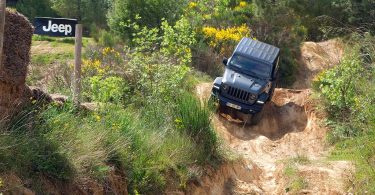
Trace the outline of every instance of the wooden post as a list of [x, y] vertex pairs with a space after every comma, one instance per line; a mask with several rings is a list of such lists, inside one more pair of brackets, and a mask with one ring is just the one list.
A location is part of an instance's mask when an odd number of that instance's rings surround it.
[[75, 106], [78, 107], [79, 107], [80, 103], [81, 83], [81, 63], [82, 63], [81, 59], [82, 47], [82, 24], [78, 24], [76, 25], [75, 38], [75, 64], [74, 68], [73, 95], [73, 101]]
[[1, 1], [0, 4], [0, 67], [1, 69], [3, 65], [2, 61], [3, 53], [3, 49], [4, 33], [5, 20], [6, 12], [6, 0], [0, 0]]

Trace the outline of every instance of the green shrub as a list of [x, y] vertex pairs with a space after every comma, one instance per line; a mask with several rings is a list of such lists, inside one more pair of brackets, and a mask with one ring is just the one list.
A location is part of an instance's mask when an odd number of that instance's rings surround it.
[[170, 26], [167, 21], [163, 21], [161, 25], [161, 29], [163, 33], [161, 45], [162, 47], [161, 51], [167, 55], [172, 56], [176, 59], [178, 64], [190, 65], [192, 56], [191, 50], [190, 48], [196, 43], [195, 34], [193, 30], [192, 26], [186, 18], [183, 17], [179, 20], [178, 20], [174, 26]]
[[138, 18], [138, 23], [143, 27], [154, 28], [160, 26], [163, 18], [172, 23], [176, 21], [180, 18], [180, 14], [185, 7], [188, 1], [186, 0], [171, 1], [169, 0], [147, 0], [143, 1], [131, 0], [114, 0], [112, 8], [108, 13], [108, 24], [112, 31], [117, 33], [123, 40], [132, 41], [133, 35], [138, 30], [129, 27], [127, 23], [135, 18]]
[[343, 111], [344, 112], [351, 112], [350, 109], [354, 107], [356, 95], [357, 84], [360, 78], [366, 75], [362, 75], [364, 69], [363, 69], [359, 55], [354, 53], [345, 57], [339, 65], [332, 69], [325, 71], [319, 75], [314, 83], [315, 88], [317, 88], [326, 99], [329, 104], [329, 110], [332, 115], [344, 115]]
[[108, 31], [104, 30], [100, 30], [98, 34], [98, 40], [97, 40], [100, 45], [106, 47], [115, 47], [115, 46], [120, 44], [121, 42], [118, 37], [114, 35]]
[[110, 77], [104, 78], [100, 76], [94, 76], [89, 78], [90, 88], [90, 97], [91, 97], [93, 101], [102, 102], [121, 102], [122, 99], [127, 91], [127, 86], [125, 82], [122, 78], [118, 77]]
[[326, 124], [332, 129], [328, 136], [328, 140], [333, 144], [335, 144], [335, 148], [332, 152], [332, 158], [337, 159], [352, 160], [355, 164], [355, 169], [352, 192], [360, 194], [367, 193], [371, 194], [375, 192], [375, 167], [374, 160], [375, 152], [374, 148], [375, 132], [375, 86], [374, 81], [375, 71], [374, 60], [375, 49], [372, 44], [374, 40], [372, 36], [355, 34], [349, 41], [351, 48], [346, 51], [346, 55], [340, 64], [335, 67], [320, 74], [313, 84], [314, 88], [318, 93], [328, 114], [328, 119]]
[[53, 17], [57, 16], [57, 15], [56, 11], [51, 8], [52, 5], [50, 0], [18, 0], [15, 6], [18, 12], [19, 12], [26, 16], [31, 21], [33, 21], [35, 17]]

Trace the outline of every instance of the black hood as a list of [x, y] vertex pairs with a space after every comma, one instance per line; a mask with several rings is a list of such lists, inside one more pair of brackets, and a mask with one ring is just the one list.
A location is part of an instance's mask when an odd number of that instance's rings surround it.
[[227, 85], [241, 89], [245, 91], [250, 92], [253, 94], [260, 94], [265, 88], [268, 82], [263, 80], [259, 79], [243, 74], [234, 71], [228, 68], [226, 68], [223, 76], [222, 83]]

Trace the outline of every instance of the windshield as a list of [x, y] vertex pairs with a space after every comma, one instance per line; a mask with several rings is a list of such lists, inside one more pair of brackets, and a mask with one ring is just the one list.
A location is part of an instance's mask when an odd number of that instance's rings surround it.
[[262, 78], [269, 78], [271, 70], [270, 71], [270, 66], [265, 65], [258, 62], [245, 57], [240, 55], [236, 55], [232, 57], [230, 62], [229, 65], [233, 67], [238, 68], [251, 75]]

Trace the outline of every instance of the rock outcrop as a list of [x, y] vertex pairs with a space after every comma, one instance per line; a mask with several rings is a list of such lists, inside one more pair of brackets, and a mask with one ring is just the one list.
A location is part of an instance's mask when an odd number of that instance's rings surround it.
[[32, 94], [31, 90], [26, 86], [25, 82], [27, 74], [27, 69], [30, 59], [30, 53], [33, 31], [33, 27], [27, 18], [15, 11], [7, 10], [6, 13], [6, 20], [4, 38], [3, 54], [2, 61], [0, 65], [0, 121], [6, 121], [26, 103], [30, 101]]

